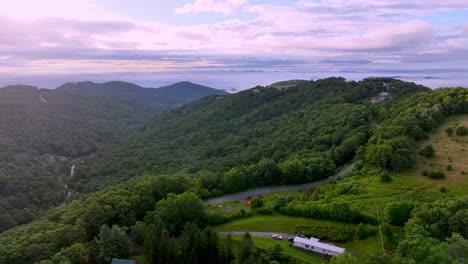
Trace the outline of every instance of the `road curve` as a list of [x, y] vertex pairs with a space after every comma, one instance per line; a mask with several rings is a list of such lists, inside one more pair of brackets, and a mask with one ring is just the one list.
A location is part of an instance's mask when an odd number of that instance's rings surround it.
[[[205, 200], [204, 203], [207, 205], [214, 205], [229, 201], [235, 200], [244, 199], [250, 196], [254, 196], [271, 193], [287, 191], [300, 190], [317, 187], [328, 183], [329, 179], [327, 178], [325, 179], [309, 183], [294, 185], [284, 185], [276, 186], [262, 187], [236, 193], [226, 195]], [[357, 162], [353, 162], [342, 170], [330, 178], [337, 179], [343, 177], [347, 173], [353, 170]]]

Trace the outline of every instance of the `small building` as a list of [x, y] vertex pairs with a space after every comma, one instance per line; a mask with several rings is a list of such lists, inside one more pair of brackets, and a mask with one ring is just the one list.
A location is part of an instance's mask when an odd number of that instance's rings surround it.
[[111, 264], [136, 264], [136, 261], [132, 260], [128, 260], [120, 259], [113, 258]]
[[305, 238], [297, 236], [296, 236], [293, 241], [295, 247], [322, 254], [323, 255], [332, 256], [341, 254], [345, 252], [345, 249], [332, 245], [325, 243], [319, 242], [319, 239], [311, 237], [312, 238]]
[[389, 98], [389, 93], [387, 92], [382, 92], [380, 93], [375, 97], [371, 99], [371, 103], [377, 103], [377, 102], [385, 100], [388, 96]]

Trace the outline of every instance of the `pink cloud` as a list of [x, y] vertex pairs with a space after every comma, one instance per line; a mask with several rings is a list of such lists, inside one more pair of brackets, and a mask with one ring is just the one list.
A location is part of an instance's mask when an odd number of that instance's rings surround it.
[[216, 0], [196, 0], [192, 3], [190, 3], [176, 9], [173, 11], [177, 14], [182, 14], [200, 12], [208, 12], [221, 13], [225, 15], [230, 15], [240, 7], [248, 3], [248, 0], [226, 0], [222, 1]]
[[461, 25], [462, 32], [466, 35], [468, 36], [468, 23]]

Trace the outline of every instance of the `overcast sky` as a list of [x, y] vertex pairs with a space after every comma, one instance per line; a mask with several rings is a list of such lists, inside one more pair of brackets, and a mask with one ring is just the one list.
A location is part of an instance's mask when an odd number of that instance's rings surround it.
[[153, 86], [184, 79], [230, 88], [240, 89], [281, 78], [314, 78], [338, 75], [351, 77], [388, 75], [433, 82], [432, 86], [461, 85], [468, 72], [468, 0], [335, 0], [276, 0], [170, 0], [0, 0], [0, 85], [19, 83], [53, 86], [67, 80], [103, 80], [117, 79], [133, 81], [142, 85]]

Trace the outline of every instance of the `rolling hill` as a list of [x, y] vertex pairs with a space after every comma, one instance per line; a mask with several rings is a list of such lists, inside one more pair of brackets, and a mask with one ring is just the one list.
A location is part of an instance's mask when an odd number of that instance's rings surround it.
[[[79, 167], [72, 186], [81, 191], [97, 190], [117, 180], [123, 180], [146, 173], [187, 173], [191, 174], [204, 171], [215, 173], [230, 171], [239, 171], [246, 175], [250, 175], [248, 171], [260, 166], [266, 166], [265, 170], [277, 171], [277, 166], [294, 166], [308, 163], [316, 178], [326, 177], [353, 157], [356, 149], [367, 140], [371, 132], [369, 120], [372, 114], [371, 98], [390, 87], [392, 96], [397, 99], [412, 93], [428, 91], [428, 88], [392, 79], [369, 79], [359, 82], [347, 82], [342, 78], [330, 78], [325, 80], [312, 81], [287, 89], [258, 87], [232, 95], [222, 97], [210, 96], [157, 116], [146, 125], [143, 133], [130, 139], [129, 143], [89, 159]], [[245, 182], [244, 186], [302, 182], [308, 179], [302, 173], [297, 173], [287, 179], [257, 180], [257, 182]], [[227, 186], [218, 186], [218, 191], [227, 192], [236, 190]]]
[[[468, 112], [468, 90], [461, 88], [432, 89], [388, 78], [365, 79], [359, 82], [347, 82], [342, 78], [328, 78], [284, 89], [259, 87], [229, 96], [210, 96], [155, 116], [141, 130], [117, 146], [112, 146], [83, 160], [70, 183], [75, 190], [89, 193], [83, 196], [78, 196], [66, 206], [50, 210], [45, 216], [33, 222], [4, 232], [0, 238], [0, 263], [57, 263], [78, 259], [91, 262], [103, 252], [96, 238], [105, 235], [110, 226], [127, 241], [126, 229], [133, 235], [151, 234], [161, 227], [169, 252], [179, 248], [176, 241], [186, 241], [192, 232], [197, 237], [195, 227], [186, 223], [196, 224], [202, 228], [255, 214], [279, 214], [312, 218], [324, 223], [336, 222], [353, 223], [361, 227], [361, 236], [366, 237], [366, 225], [372, 233], [377, 223], [374, 206], [381, 206], [387, 254], [351, 256], [344, 254], [342, 263], [405, 263], [462, 263], [466, 245], [466, 223], [467, 198], [460, 181], [453, 181], [454, 175], [448, 175], [445, 191], [437, 185], [421, 185], [426, 179], [417, 172], [425, 162], [414, 167], [419, 148], [429, 140], [442, 155], [433, 160], [435, 169], [445, 164], [445, 151], [454, 151], [437, 146], [438, 126], [459, 126], [466, 121], [456, 118]], [[313, 192], [284, 197], [271, 195], [263, 207], [233, 215], [206, 211], [201, 199], [258, 186], [305, 182], [325, 178], [351, 159], [358, 159], [362, 161], [353, 174], [337, 182], [332, 181]], [[343, 238], [341, 229], [319, 230], [329, 237], [339, 235], [341, 240], [354, 238], [354, 228], [346, 229], [347, 238]], [[461, 148], [466, 141], [458, 136], [449, 139], [459, 143], [452, 157], [454, 162], [465, 156]], [[386, 98], [377, 102], [372, 99], [382, 92], [389, 93]], [[463, 166], [453, 163], [454, 171], [460, 172]], [[406, 175], [413, 167], [418, 175]], [[400, 227], [407, 222], [409, 226], [404, 230]], [[140, 238], [146, 248], [152, 247]]]
[[147, 121], [160, 112], [211, 94], [225, 94], [225, 92], [187, 82], [158, 89], [143, 88], [134, 84], [116, 81], [99, 84], [90, 82], [68, 83], [52, 90], [42, 89], [30, 86], [11, 86], [0, 88], [0, 220], [0, 231], [16, 225], [26, 223], [41, 215], [48, 209], [63, 203], [67, 197], [67, 186], [72, 166], [77, 165], [82, 159], [114, 144], [125, 142], [127, 135], [137, 133]]

